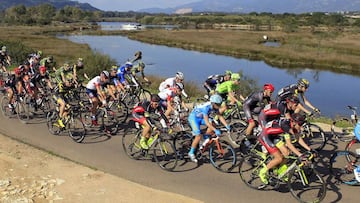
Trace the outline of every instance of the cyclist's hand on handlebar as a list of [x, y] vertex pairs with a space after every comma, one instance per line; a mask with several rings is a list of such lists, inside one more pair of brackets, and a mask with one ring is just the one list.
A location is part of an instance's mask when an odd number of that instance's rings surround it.
[[230, 125], [226, 125], [226, 129], [230, 132], [231, 130], [231, 126]]

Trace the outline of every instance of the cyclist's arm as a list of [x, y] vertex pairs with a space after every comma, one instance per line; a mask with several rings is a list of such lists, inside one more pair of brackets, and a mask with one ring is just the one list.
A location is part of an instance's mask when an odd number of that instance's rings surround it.
[[315, 107], [311, 104], [309, 100], [308, 101], [304, 94], [300, 94], [302, 98], [302, 100], [303, 100], [305, 105], [309, 107], [309, 108], [313, 110], [317, 108]]
[[311, 151], [311, 148], [305, 143], [304, 139], [300, 136], [299, 136], [298, 140], [297, 140], [300, 145], [305, 149], [308, 151]]
[[291, 139], [290, 134], [287, 133], [285, 134], [284, 135], [286, 145], [292, 152], [298, 156], [301, 156], [301, 152], [293, 145]]
[[210, 123], [208, 115], [204, 115], [203, 119], [204, 119], [206, 125], [210, 130], [214, 131], [217, 129], [211, 124], [213, 123]]

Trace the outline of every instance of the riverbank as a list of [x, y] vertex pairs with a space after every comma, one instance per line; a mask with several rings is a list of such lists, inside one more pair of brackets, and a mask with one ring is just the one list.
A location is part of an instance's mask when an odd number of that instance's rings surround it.
[[[309, 31], [302, 31], [290, 33], [277, 31], [248, 31], [226, 30], [217, 30], [213, 29], [209, 30], [201, 29], [171, 30], [154, 29], [136, 32], [116, 31], [96, 31], [95, 34], [115, 34], [126, 35], [131, 39], [153, 44], [163, 45], [185, 49], [231, 56], [238, 58], [244, 58], [252, 60], [263, 60], [269, 65], [286, 68], [295, 67], [330, 70], [335, 72], [360, 75], [360, 51], [356, 48], [360, 46], [360, 34], [356, 32], [321, 32], [313, 33]], [[269, 41], [279, 43], [279, 46], [273, 47], [264, 45], [264, 35], [266, 35]], [[88, 34], [94, 33], [91, 30]]]

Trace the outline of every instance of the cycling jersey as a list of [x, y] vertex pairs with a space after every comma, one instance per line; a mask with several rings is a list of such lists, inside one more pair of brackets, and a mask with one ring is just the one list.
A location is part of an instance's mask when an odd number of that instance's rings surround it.
[[294, 96], [298, 97], [299, 94], [303, 94], [305, 92], [300, 91], [297, 84], [293, 84], [284, 87], [279, 90], [277, 96], [277, 101], [284, 101], [288, 98], [292, 96]]
[[[160, 83], [159, 87], [159, 91], [161, 92], [166, 89], [169, 88], [175, 87], [176, 83], [176, 77], [171, 77], [173, 78], [169, 78], [164, 81]], [[186, 93], [184, 89], [183, 89], [181, 93], [187, 98], [188, 96]]]
[[271, 121], [267, 123], [266, 124], [262, 129], [261, 133], [258, 139], [260, 142], [267, 150], [270, 154], [274, 154], [274, 153], [279, 151], [278, 148], [284, 144], [283, 139], [281, 135], [284, 133], [290, 134], [289, 133], [291, 129], [291, 121], [290, 119], [282, 118], [283, 119], [275, 120]]
[[218, 85], [224, 82], [225, 81], [224, 76], [225, 75], [210, 75], [205, 82], [204, 86], [207, 91], [210, 92], [211, 90], [215, 90], [217, 86]]
[[223, 99], [227, 100], [227, 96], [229, 92], [232, 92], [237, 90], [241, 87], [238, 85], [234, 84], [234, 81], [226, 81], [217, 86], [216, 90]]
[[206, 116], [210, 117], [210, 115], [214, 113], [217, 114], [219, 110], [217, 109], [213, 109], [211, 102], [205, 102], [207, 103], [200, 104], [194, 107], [194, 108], [190, 114], [189, 115], [188, 120], [192, 129], [193, 136], [194, 135], [199, 135], [200, 133], [200, 126], [202, 125], [206, 125], [205, 122], [204, 117]]
[[130, 72], [126, 70], [126, 66], [122, 66], [118, 68], [117, 72], [117, 76], [119, 80], [121, 83], [125, 83], [126, 81], [126, 74], [130, 74]]
[[164, 116], [164, 111], [162, 107], [159, 105], [158, 104], [157, 108], [152, 108], [151, 103], [151, 102], [146, 100], [140, 103], [135, 107], [134, 108], [132, 112], [132, 116], [134, 121], [139, 123], [142, 124], [146, 121], [145, 113], [146, 114], [152, 114], [154, 113], [159, 115], [165, 120], [166, 124], [168, 121], [165, 115]]
[[253, 119], [252, 113], [253, 114], [259, 114], [262, 108], [263, 110], [264, 106], [270, 102], [270, 97], [264, 97], [264, 95], [263, 91], [260, 92], [255, 92], [248, 96], [245, 100], [243, 104], [243, 108], [245, 115], [248, 120]]
[[275, 104], [277, 104], [277, 108], [279, 109], [281, 117], [285, 117], [285, 116], [288, 112], [290, 115], [294, 113], [294, 111], [290, 109], [287, 108], [287, 102], [285, 101], [279, 101]]

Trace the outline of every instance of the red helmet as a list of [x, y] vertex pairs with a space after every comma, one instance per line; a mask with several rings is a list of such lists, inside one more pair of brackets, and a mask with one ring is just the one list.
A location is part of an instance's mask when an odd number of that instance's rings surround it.
[[266, 90], [271, 90], [269, 91], [273, 92], [275, 88], [274, 87], [271, 83], [266, 83], [265, 85], [264, 83], [263, 89]]
[[21, 69], [18, 67], [17, 66], [14, 70], [14, 73], [18, 75], [21, 74]]
[[39, 69], [40, 72], [46, 72], [46, 67], [44, 66], [40, 66]]

